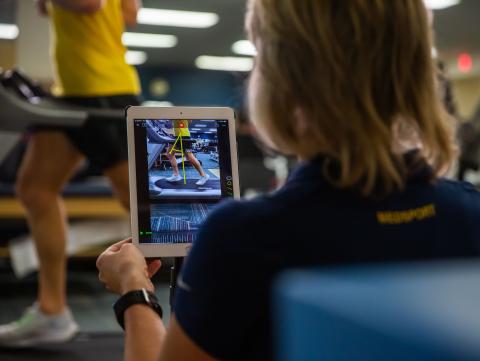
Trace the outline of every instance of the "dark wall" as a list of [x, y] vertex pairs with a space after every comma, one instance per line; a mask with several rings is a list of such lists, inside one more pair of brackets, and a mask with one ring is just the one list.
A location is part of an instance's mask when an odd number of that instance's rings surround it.
[[[140, 76], [144, 99], [147, 100], [168, 101], [178, 106], [227, 106], [237, 108], [243, 106], [244, 89], [246, 82], [246, 75], [237, 73], [232, 73], [220, 71], [211, 71], [186, 68], [172, 68], [140, 67], [138, 70]], [[151, 81], [160, 78], [166, 80], [169, 84], [169, 91], [164, 97], [156, 97], [151, 93], [150, 88]]]

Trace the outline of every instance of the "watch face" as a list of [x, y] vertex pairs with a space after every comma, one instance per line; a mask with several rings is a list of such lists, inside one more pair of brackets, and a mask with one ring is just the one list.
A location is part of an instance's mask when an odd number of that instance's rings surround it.
[[149, 292], [144, 288], [142, 288], [141, 291], [145, 301], [147, 302], [145, 303], [151, 304], [152, 302], [150, 298], [151, 296], [153, 299], [157, 299], [156, 298], [154, 294]]
[[160, 305], [156, 296], [153, 292], [147, 291], [146, 289], [142, 289], [141, 291], [143, 295], [145, 302], [161, 317], [163, 316], [163, 311]]

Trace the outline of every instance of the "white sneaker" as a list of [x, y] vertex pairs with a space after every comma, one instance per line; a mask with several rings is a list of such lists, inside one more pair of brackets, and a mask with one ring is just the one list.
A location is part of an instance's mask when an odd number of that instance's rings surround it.
[[26, 310], [20, 319], [9, 324], [4, 325], [0, 325], [0, 346], [7, 347], [27, 347], [41, 344], [60, 343], [66, 342], [72, 339], [78, 332], [79, 328], [72, 315], [71, 311], [67, 308], [62, 314], [52, 316], [44, 314], [36, 304], [26, 309]]
[[206, 184], [206, 183], [210, 178], [210, 177], [207, 173], [206, 175], [200, 178], [195, 184], [199, 186], [202, 186]]
[[166, 178], [166, 181], [174, 183], [172, 182], [178, 182], [182, 180], [182, 177], [179, 175], [175, 176], [175, 175], [170, 176], [172, 177]]

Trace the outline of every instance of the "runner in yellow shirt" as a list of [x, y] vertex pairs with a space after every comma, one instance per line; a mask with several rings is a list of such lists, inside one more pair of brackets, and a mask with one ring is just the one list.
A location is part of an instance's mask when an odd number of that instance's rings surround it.
[[[189, 120], [173, 120], [174, 133], [176, 138], [180, 137], [183, 145], [183, 152], [182, 157], [184, 156], [192, 164], [199, 174], [200, 178], [195, 184], [199, 186], [204, 186], [211, 176], [205, 173], [202, 166], [195, 156], [192, 151], [191, 144], [192, 145], [189, 128]], [[172, 167], [173, 175], [165, 180], [172, 183], [178, 182], [184, 179], [179, 173], [179, 168], [175, 154], [180, 146], [179, 142], [177, 140], [175, 147], [173, 145], [169, 147], [166, 154]]]
[[[66, 262], [65, 251], [67, 226], [61, 191], [85, 159], [101, 169], [111, 182], [115, 193], [124, 206], [128, 208], [129, 198], [126, 134], [125, 122], [91, 121], [81, 128], [65, 127], [32, 129], [28, 147], [18, 174], [16, 187], [18, 196], [25, 208], [31, 232], [35, 241], [39, 262], [39, 277], [38, 298], [19, 321], [0, 327], [0, 346], [31, 346], [43, 343], [65, 342], [77, 333], [78, 327], [66, 303]], [[140, 0], [36, 0], [40, 14], [49, 16], [53, 35], [52, 55], [55, 71], [55, 81], [54, 94], [68, 104], [102, 108], [123, 108], [128, 105], [138, 105], [139, 83], [135, 69], [125, 62], [125, 49], [121, 40], [125, 25], [134, 25]]]

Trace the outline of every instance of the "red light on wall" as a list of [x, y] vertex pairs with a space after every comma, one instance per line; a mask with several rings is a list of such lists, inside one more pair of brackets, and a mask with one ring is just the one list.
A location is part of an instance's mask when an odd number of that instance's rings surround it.
[[467, 73], [471, 71], [473, 66], [473, 60], [471, 55], [467, 53], [463, 53], [458, 56], [457, 65], [459, 71], [465, 73]]

